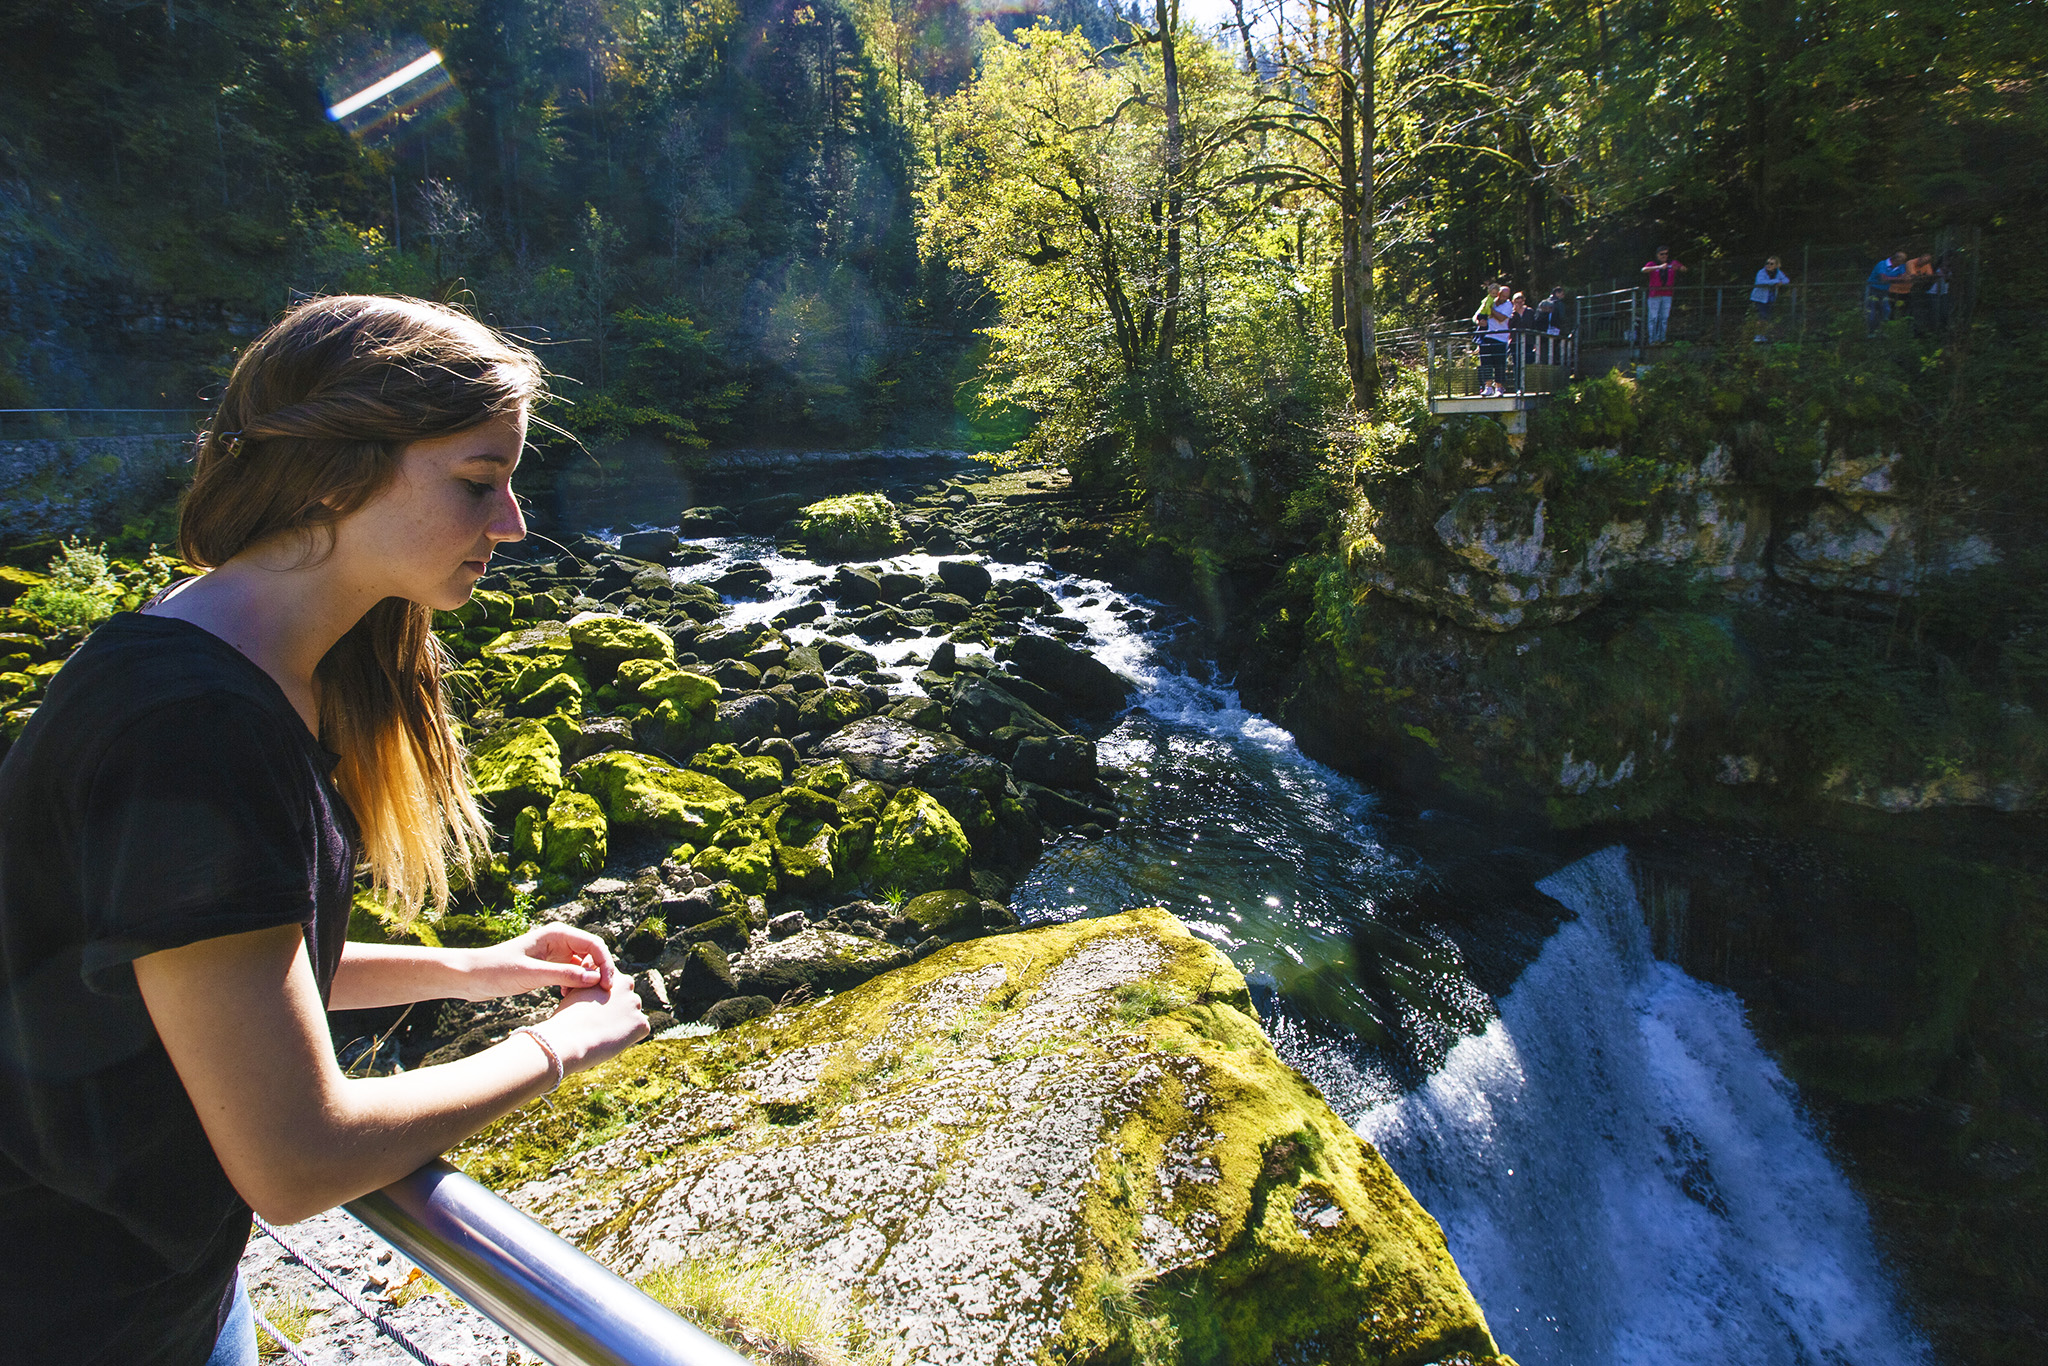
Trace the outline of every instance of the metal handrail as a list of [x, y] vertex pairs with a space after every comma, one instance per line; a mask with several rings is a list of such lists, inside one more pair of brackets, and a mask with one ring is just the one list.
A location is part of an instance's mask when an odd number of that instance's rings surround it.
[[749, 1366], [745, 1358], [693, 1326], [553, 1232], [443, 1160], [436, 1160], [413, 1174], [346, 1205], [352, 1215], [553, 1366]]
[[[1550, 393], [1577, 372], [1578, 340], [1576, 332], [1549, 333], [1518, 329], [1501, 338], [1488, 336], [1487, 342], [1498, 342], [1502, 348], [1488, 360], [1488, 352], [1481, 344], [1481, 334], [1470, 323], [1461, 326], [1440, 329], [1424, 334], [1426, 389], [1429, 398], [1474, 396], [1478, 393], [1479, 371], [1491, 364], [1504, 391], [1518, 395]], [[1456, 392], [1461, 378], [1472, 386], [1464, 395]]]

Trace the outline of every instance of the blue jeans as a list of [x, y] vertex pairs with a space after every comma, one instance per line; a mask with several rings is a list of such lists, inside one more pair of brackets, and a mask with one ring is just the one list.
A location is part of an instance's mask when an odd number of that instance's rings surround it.
[[1647, 299], [1648, 332], [1647, 339], [1650, 344], [1665, 342], [1668, 323], [1672, 305], [1672, 296], [1652, 296]]
[[256, 1366], [259, 1356], [252, 1306], [238, 1271], [233, 1304], [226, 1322], [221, 1330], [206, 1366]]

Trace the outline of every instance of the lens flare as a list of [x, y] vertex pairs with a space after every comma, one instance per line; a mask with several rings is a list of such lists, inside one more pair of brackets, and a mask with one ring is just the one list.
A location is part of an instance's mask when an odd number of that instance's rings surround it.
[[441, 66], [442, 58], [438, 51], [429, 51], [427, 54], [404, 66], [397, 71], [335, 104], [327, 110], [331, 120], [339, 121], [367, 105], [395, 91], [428, 72]]

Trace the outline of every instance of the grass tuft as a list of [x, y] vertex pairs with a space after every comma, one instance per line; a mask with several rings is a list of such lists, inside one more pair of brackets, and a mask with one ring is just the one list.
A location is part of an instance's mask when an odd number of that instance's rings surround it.
[[640, 1285], [649, 1295], [762, 1366], [886, 1366], [891, 1360], [870, 1337], [867, 1327], [841, 1295], [819, 1280], [790, 1272], [766, 1256], [694, 1258], [641, 1279]]

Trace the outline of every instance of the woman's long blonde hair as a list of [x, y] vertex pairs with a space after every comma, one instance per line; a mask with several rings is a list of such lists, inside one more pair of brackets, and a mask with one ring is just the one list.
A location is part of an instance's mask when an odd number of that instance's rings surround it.
[[[193, 482], [181, 505], [179, 548], [191, 565], [211, 569], [256, 544], [292, 534], [304, 536], [309, 559], [324, 552], [316, 534], [371, 501], [393, 477], [408, 443], [458, 433], [529, 405], [545, 395], [544, 370], [531, 352], [464, 313], [410, 297], [339, 296], [309, 300], [293, 308], [239, 357], [213, 420], [199, 439]], [[466, 758], [449, 718], [441, 680], [446, 656], [433, 634], [431, 608], [397, 597], [383, 600], [334, 645], [316, 668], [321, 743], [341, 757], [334, 778], [360, 828], [363, 852], [375, 887], [407, 909], [448, 900], [450, 864], [469, 872], [488, 854], [490, 834], [470, 790]]]

